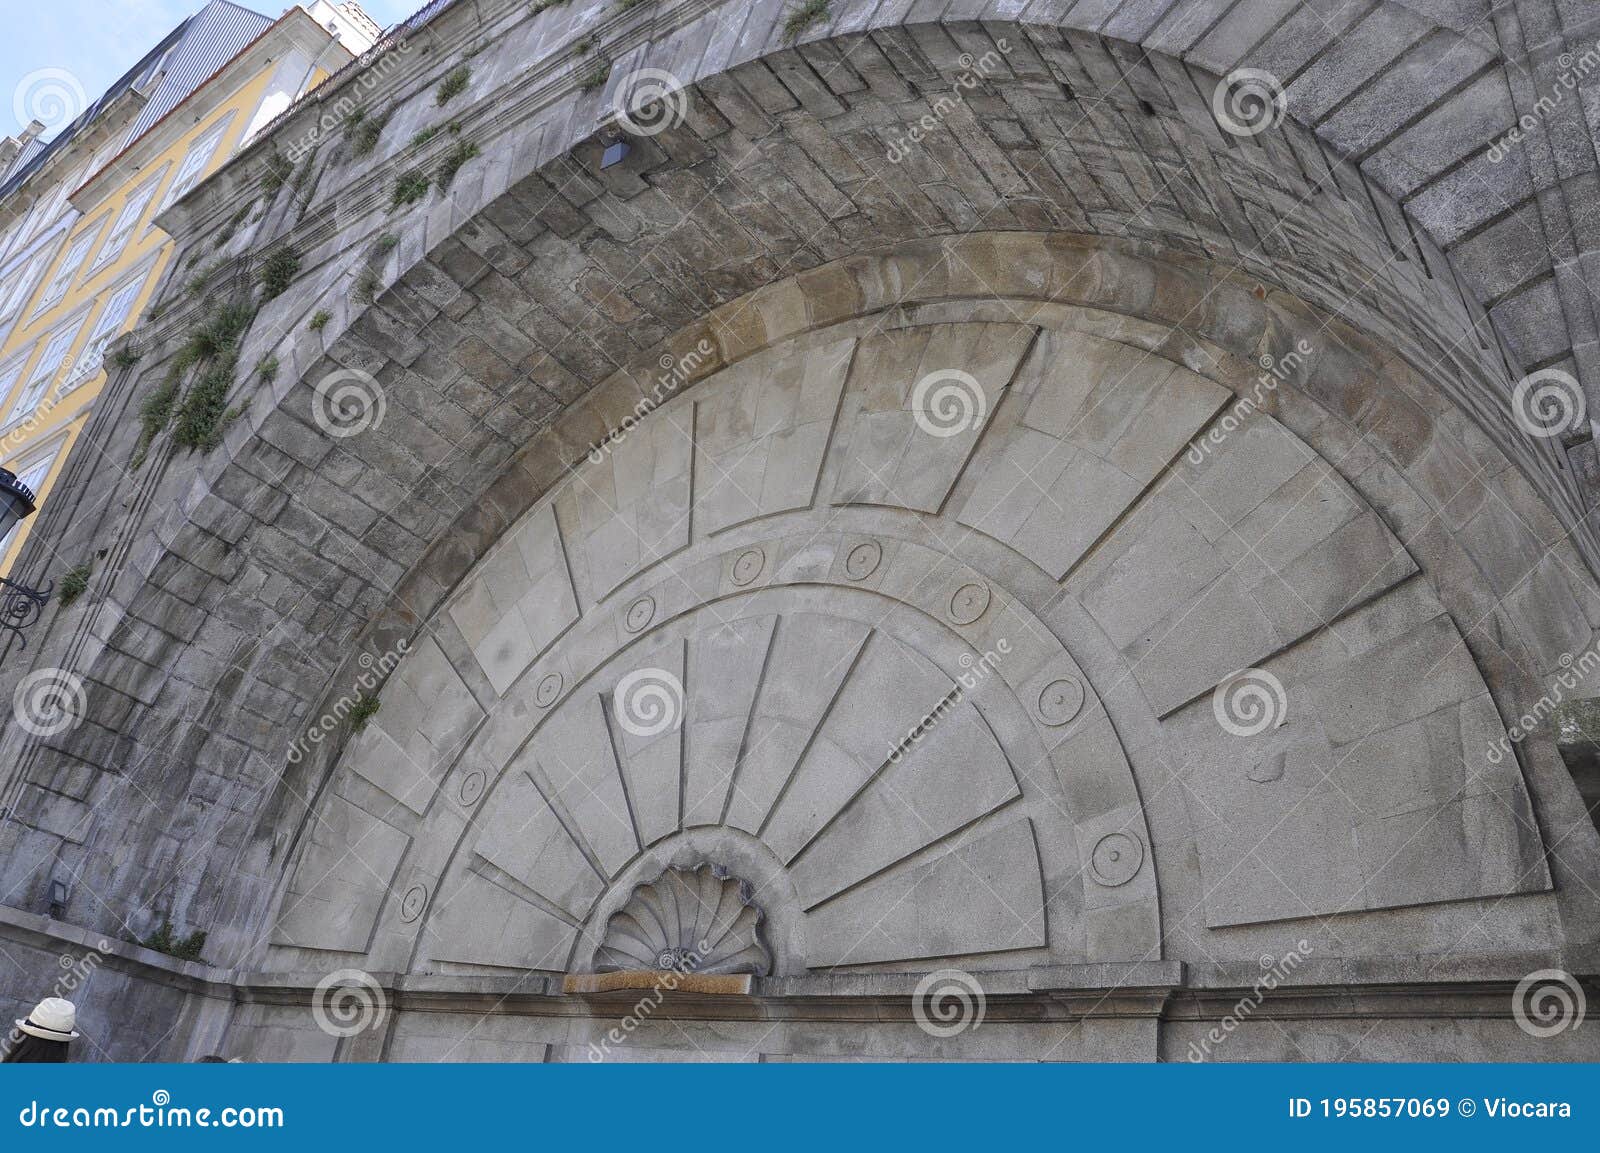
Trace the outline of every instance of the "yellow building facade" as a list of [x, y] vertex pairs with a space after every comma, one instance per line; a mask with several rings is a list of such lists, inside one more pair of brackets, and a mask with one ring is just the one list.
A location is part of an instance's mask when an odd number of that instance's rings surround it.
[[[25, 139], [6, 141], [15, 156], [0, 192], [0, 465], [16, 474], [43, 505], [70, 454], [106, 379], [105, 348], [135, 325], [165, 272], [174, 246], [153, 218], [221, 165], [300, 95], [370, 45], [348, 4], [291, 8], [275, 22], [224, 0], [212, 0], [173, 33], [48, 147]], [[27, 519], [0, 544], [0, 576], [8, 573], [33, 521]]]

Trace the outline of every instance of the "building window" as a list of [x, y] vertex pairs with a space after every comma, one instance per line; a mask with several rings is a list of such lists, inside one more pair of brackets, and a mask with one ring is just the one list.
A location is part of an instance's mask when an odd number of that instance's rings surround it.
[[128, 197], [111, 230], [95, 259], [93, 268], [97, 269], [114, 260], [122, 253], [151, 200], [156, 189], [157, 179], [151, 179]]
[[145, 282], [146, 277], [141, 275], [118, 288], [110, 296], [72, 372], [63, 386], [62, 391], [99, 371], [102, 365], [105, 346], [119, 335]]
[[67, 355], [81, 325], [81, 318], [56, 332], [46, 345], [44, 352], [27, 383], [7, 416], [5, 423], [7, 428], [32, 413], [43, 396], [51, 381], [65, 365]]
[[26, 300], [43, 268], [45, 261], [44, 256], [35, 256], [25, 267], [17, 277], [9, 292], [0, 298], [0, 321], [9, 318]]
[[87, 231], [72, 243], [45, 292], [35, 311], [35, 315], [53, 306], [65, 296], [72, 280], [85, 258], [93, 239], [93, 230]]
[[21, 375], [27, 359], [25, 355], [14, 360], [10, 364], [0, 367], [0, 404], [7, 397]]
[[225, 124], [219, 124], [193, 145], [186, 154], [170, 189], [162, 203], [163, 207], [176, 201], [202, 178], [221, 141]]

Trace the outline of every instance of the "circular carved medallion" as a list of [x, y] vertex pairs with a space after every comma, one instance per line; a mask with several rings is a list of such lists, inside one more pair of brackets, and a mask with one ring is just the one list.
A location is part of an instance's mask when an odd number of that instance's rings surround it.
[[846, 576], [853, 580], [862, 580], [870, 576], [877, 570], [882, 558], [882, 548], [876, 541], [865, 541], [853, 547], [847, 555], [844, 568]]
[[629, 633], [637, 633], [649, 624], [654, 617], [657, 605], [651, 596], [645, 595], [634, 601], [627, 610], [624, 622], [624, 626]]
[[733, 583], [738, 586], [747, 586], [759, 576], [764, 566], [765, 556], [760, 548], [751, 548], [741, 553], [733, 563], [731, 578]]
[[1130, 881], [1139, 871], [1144, 853], [1143, 843], [1136, 837], [1120, 831], [1104, 835], [1095, 845], [1091, 859], [1091, 868], [1096, 880], [1105, 887], [1117, 887]]
[[562, 675], [557, 672], [552, 672], [545, 675], [538, 683], [535, 690], [535, 703], [540, 707], [547, 707], [556, 700], [562, 689], [564, 682]]
[[421, 915], [427, 905], [428, 897], [428, 891], [425, 885], [418, 883], [411, 886], [403, 896], [400, 906], [400, 917], [402, 922], [409, 923], [415, 922]]
[[481, 770], [473, 770], [462, 779], [458, 789], [458, 798], [462, 804], [468, 806], [475, 805], [484, 793], [486, 785], [486, 774]]
[[961, 586], [952, 597], [949, 608], [949, 617], [958, 625], [971, 624], [981, 617], [989, 605], [991, 597], [989, 589], [984, 585], [977, 583], [971, 583]]
[[1070, 676], [1057, 679], [1047, 684], [1041, 692], [1038, 702], [1038, 709], [1041, 720], [1047, 725], [1058, 726], [1066, 724], [1077, 716], [1083, 705], [1085, 694], [1082, 684], [1075, 678]]

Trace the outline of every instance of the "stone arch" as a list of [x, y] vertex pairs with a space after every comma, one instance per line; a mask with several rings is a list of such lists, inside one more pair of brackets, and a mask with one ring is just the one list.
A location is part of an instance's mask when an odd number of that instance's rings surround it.
[[[1491, 755], [1502, 729], [1481, 671], [1435, 587], [1387, 524], [1428, 486], [1398, 477], [1358, 489], [1330, 466], [1318, 366], [1296, 366], [1294, 378], [1250, 391], [1253, 365], [1166, 326], [1088, 307], [983, 293], [976, 304], [941, 284], [927, 303], [864, 310], [854, 320], [800, 321], [768, 343], [683, 389], [543, 494], [458, 582], [403, 664], [398, 712], [346, 752], [298, 873], [287, 881], [274, 940], [275, 963], [294, 969], [330, 951], [361, 954], [373, 969], [457, 972], [563, 971], [595, 948], [594, 929], [637, 884], [668, 868], [712, 863], [755, 877], [785, 927], [776, 950], [780, 974], [856, 964], [845, 955], [814, 950], [840, 931], [825, 907], [850, 892], [866, 909], [937, 908], [948, 922], [942, 949], [915, 939], [865, 955], [868, 966], [916, 967], [957, 959], [979, 968], [1137, 960], [1165, 951], [1154, 884], [1164, 852], [1197, 854], [1205, 893], [1181, 918], [1212, 930], [1245, 930], [1269, 944], [1305, 919], [1399, 909], [1396, 934], [1435, 932], [1480, 917], [1471, 900], [1550, 887], [1544, 852], [1520, 767]], [[853, 814], [901, 767], [885, 757], [900, 732], [936, 712], [961, 664], [954, 652], [937, 660], [926, 622], [963, 636], [967, 665], [1015, 637], [995, 676], [974, 688], [975, 729], [995, 734], [1021, 795], [984, 792], [951, 725], [915, 747], [949, 775], [942, 782], [978, 807], [942, 815], [911, 851], [850, 873], [852, 858], [898, 844], [916, 805]], [[974, 843], [1015, 830], [1017, 811], [1058, 827], [1031, 838], [1044, 863], [1042, 938], [982, 949], [994, 926], [981, 920], [1023, 902], [930, 898], [917, 888]], [[678, 681], [683, 737], [632, 743], [607, 705], [619, 680], [643, 668]], [[972, 367], [987, 404], [977, 425], [952, 438], [927, 434], [913, 382], [947, 362]], [[1220, 728], [1212, 704], [1236, 668], [1258, 664], [1274, 676], [1295, 722], [1243, 734]], [[748, 754], [775, 658], [807, 721], [774, 766]], [[387, 862], [324, 871], [353, 833], [331, 810], [351, 805], [370, 821], [401, 810], [407, 827]], [[946, 675], [887, 699], [874, 685], [914, 686], [919, 659], [846, 690], [875, 627]], [[858, 700], [881, 725], [830, 764], [817, 745], [830, 704]], [[1060, 253], [1034, 238], [996, 237], [1012, 285], [1047, 284]], [[736, 841], [718, 846], [733, 806], [712, 764], [772, 774]], [[1150, 796], [1177, 782], [1188, 794], [1192, 842], [1162, 844], [1148, 825]], [[1020, 455], [1061, 460], [1033, 503], [984, 496]], [[836, 589], [850, 600], [900, 600], [872, 629], [822, 640], [846, 612]], [[1218, 549], [1217, 569], [1238, 566], [1237, 547], [1272, 560], [1253, 583], [1214, 582], [1201, 559]], [[850, 827], [850, 840], [819, 850], [835, 885], [797, 876], [793, 866], [831, 827]], [[1150, 583], [1156, 557], [1194, 569], [1195, 580], [1163, 592]], [[1075, 710], [1053, 739], [1049, 687], [1072, 688]], [[396, 933], [409, 893], [443, 910]], [[1045, 756], [1019, 745], [1003, 706], [1027, 718]], [[607, 523], [632, 515], [633, 555], [609, 545]], [[812, 638], [825, 657], [814, 668], [778, 635]], [[619, 405], [638, 393], [621, 379], [593, 403]], [[457, 701], [458, 722], [405, 701]], [[940, 769], [907, 765], [902, 781], [938, 782]], [[1141, 787], [1122, 749], [1144, 745]], [[1319, 510], [1300, 526], [1283, 515], [1300, 503]], [[404, 771], [398, 749], [422, 748], [423, 761]], [[1370, 741], [1387, 751], [1375, 761], [1349, 751]]]
[[[1482, 289], [1429, 239], [1475, 168], [1428, 160], [1431, 116], [1475, 96], [1477, 81], [1423, 93], [1426, 115], [1362, 161], [1368, 171], [1432, 173], [1402, 211], [1329, 143], [1336, 118], [1243, 141], [1221, 136], [1209, 114], [1205, 39], [1188, 43], [1183, 61], [1160, 49], [1161, 23], [1132, 32], [1136, 12], [1035, 5], [1017, 26], [959, 4], [937, 13], [843, 3], [796, 47], [781, 47], [777, 6], [764, 5], [720, 40], [689, 24], [648, 32], [638, 15], [605, 18], [618, 39], [614, 76], [659, 63], [694, 81], [688, 121], [637, 145], [627, 164], [598, 173], [594, 120], [613, 92], [576, 92], [577, 6], [541, 14], [481, 3], [475, 32], [449, 13], [425, 32], [444, 53], [498, 44], [474, 69], [491, 95], [538, 61], [542, 110], [485, 99], [459, 118], [487, 146], [447, 197], [395, 218], [379, 203], [431, 101], [432, 62], [411, 61], [393, 84], [396, 120], [371, 161], [326, 148], [310, 163], [312, 210], [299, 215], [288, 190], [223, 250], [244, 257], [287, 240], [303, 251], [302, 281], [259, 314], [242, 362], [275, 352], [286, 370], [261, 389], [219, 454], [195, 466], [165, 461], [128, 487], [130, 513], [91, 625], [68, 617], [59, 640], [91, 682], [92, 727], [42, 745], [7, 734], [24, 774], [15, 862], [54, 855], [135, 906], [177, 873], [175, 908], [212, 927], [232, 958], [249, 954], [330, 767], [330, 749], [283, 770], [284, 739], [348, 693], [358, 662], [415, 633], [507, 527], [631, 410], [665, 354], [681, 361], [706, 338], [715, 351], [686, 384], [799, 332], [861, 314], [961, 300], [971, 322], [980, 298], [1098, 312], [1091, 323], [1248, 395], [1256, 357], [1285, 358], [1296, 324], [1335, 334], [1276, 396], [1275, 419], [1339, 471], [1422, 570], [1506, 718], [1516, 715], [1595, 621], [1582, 493], [1553, 445], [1517, 437], [1503, 412], [1507, 379], [1560, 356], [1513, 323], [1525, 294]], [[905, 105], [955, 82], [963, 46], [1017, 29], [1022, 48], [977, 115], [952, 119], [937, 177], [909, 175], [893, 196], [862, 175], [862, 123], [906, 124]], [[1594, 937], [1592, 908], [1560, 875], [1591, 875], [1597, 854], [1554, 755], [1535, 741], [1517, 750], [1538, 800], [1559, 895], [1533, 898], [1541, 938]], [[316, 382], [346, 368], [371, 372], [390, 398], [388, 423], [369, 437], [332, 445], [313, 417]], [[1007, 131], [1019, 108], [1038, 109], [1072, 151], [1064, 168], [1034, 166], [1015, 194], [983, 177], [980, 164], [1027, 152], [1028, 141], [975, 134]], [[209, 246], [264, 160], [265, 143], [177, 209], [187, 251]], [[109, 454], [125, 460], [134, 381], [154, 379], [193, 305], [177, 304], [98, 427]], [[180, 767], [138, 782], [158, 800], [97, 829], [85, 812], [144, 764]], [[359, 231], [396, 231], [371, 306], [341, 292], [356, 277]], [[198, 860], [168, 834], [167, 806], [201, 804], [179, 827], [225, 849]], [[757, 138], [765, 144], [745, 182], [722, 179]], [[1450, 49], [1475, 36], [1444, 27], [1410, 42]], [[827, 84], [826, 64], [858, 53], [870, 62]], [[1207, 174], [1151, 200], [1175, 166]], [[635, 277], [627, 252], [650, 244], [660, 264]], [[1308, 220], [1301, 228], [1281, 210], [1316, 188]], [[321, 334], [306, 334], [304, 317], [330, 304], [335, 318]], [[1565, 292], [1564, 269], [1541, 287]], [[1058, 123], [1070, 106], [1081, 134]]]

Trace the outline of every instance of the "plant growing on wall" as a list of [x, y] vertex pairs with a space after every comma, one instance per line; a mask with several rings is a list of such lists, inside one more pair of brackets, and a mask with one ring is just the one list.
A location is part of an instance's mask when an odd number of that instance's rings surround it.
[[92, 571], [92, 562], [85, 562], [70, 569], [61, 579], [57, 594], [58, 600], [62, 608], [70, 607], [86, 590]]
[[294, 249], [286, 245], [275, 249], [263, 260], [258, 276], [262, 289], [263, 300], [273, 299], [287, 290], [300, 269], [300, 257]]
[[138, 942], [145, 947], [182, 960], [192, 961], [199, 960], [207, 939], [207, 933], [199, 929], [181, 938], [177, 936], [170, 919], [164, 918], [159, 928], [148, 937]]
[[792, 41], [809, 28], [825, 19], [828, 15], [830, 0], [800, 0], [799, 4], [790, 9], [784, 23], [784, 36], [786, 40]]
[[446, 75], [437, 89], [435, 96], [436, 106], [442, 106], [467, 89], [472, 72], [467, 65], [461, 65]]
[[391, 210], [414, 203], [426, 195], [429, 185], [429, 178], [419, 170], [412, 170], [397, 177], [391, 196]]
[[442, 160], [435, 176], [435, 181], [441, 192], [447, 190], [462, 165], [479, 154], [478, 144], [468, 141], [458, 141]]

